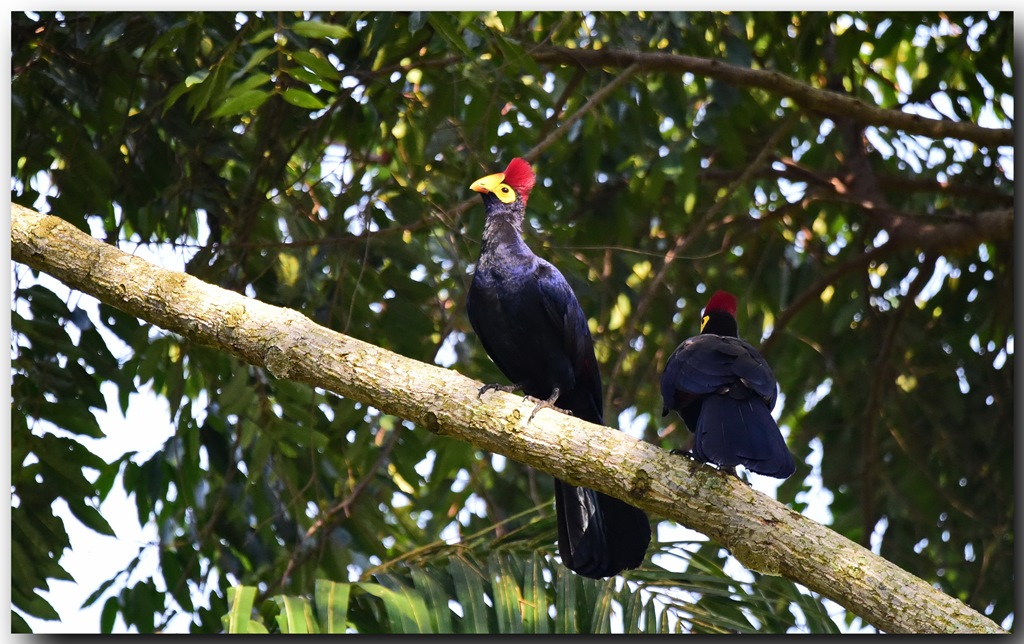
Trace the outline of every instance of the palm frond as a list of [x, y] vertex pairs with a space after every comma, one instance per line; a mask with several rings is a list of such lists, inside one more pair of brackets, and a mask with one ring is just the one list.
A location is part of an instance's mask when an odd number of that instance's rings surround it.
[[546, 521], [533, 521], [494, 541], [492, 531], [482, 531], [451, 545], [440, 540], [366, 571], [359, 582], [318, 581], [313, 599], [278, 596], [261, 608], [272, 628], [252, 614], [251, 588], [234, 589], [224, 626], [230, 632], [277, 630], [281, 632], [498, 633], [700, 633], [835, 632], [839, 630], [820, 597], [783, 578], [762, 576], [737, 568], [739, 580], [726, 572], [730, 559], [717, 544], [706, 541], [655, 542], [645, 565], [616, 578], [593, 580], [578, 576], [559, 564], [552, 550], [552, 527]]

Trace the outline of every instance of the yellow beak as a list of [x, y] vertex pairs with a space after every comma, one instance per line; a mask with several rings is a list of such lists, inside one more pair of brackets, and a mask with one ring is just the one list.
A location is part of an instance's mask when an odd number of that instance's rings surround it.
[[470, 186], [471, 190], [482, 193], [490, 193], [494, 195], [502, 202], [506, 204], [512, 204], [516, 199], [516, 193], [510, 186], [504, 183], [505, 173], [496, 173], [481, 178], [477, 180]]
[[496, 173], [480, 178], [471, 184], [470, 189], [477, 192], [484, 193], [495, 193], [497, 189], [502, 183], [505, 177], [504, 173]]

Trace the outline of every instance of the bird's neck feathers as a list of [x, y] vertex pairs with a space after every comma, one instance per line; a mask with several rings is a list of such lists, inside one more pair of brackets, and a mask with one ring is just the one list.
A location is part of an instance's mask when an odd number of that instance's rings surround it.
[[514, 248], [520, 251], [529, 251], [524, 242], [521, 233], [524, 216], [524, 205], [518, 200], [509, 204], [504, 204], [491, 194], [485, 194], [484, 198], [486, 209], [486, 220], [483, 233], [482, 253], [486, 254], [502, 248], [507, 249]]

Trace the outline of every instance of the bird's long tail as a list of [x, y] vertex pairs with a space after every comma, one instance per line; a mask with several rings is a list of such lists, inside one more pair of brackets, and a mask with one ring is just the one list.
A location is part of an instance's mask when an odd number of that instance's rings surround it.
[[[643, 562], [651, 537], [650, 521], [644, 512], [618, 499], [587, 488], [577, 487], [555, 479], [555, 494], [560, 556], [564, 565], [582, 576], [598, 579], [616, 575], [624, 570], [636, 568]], [[604, 425], [599, 402], [588, 389], [576, 388], [562, 393], [556, 404], [563, 409], [569, 410], [575, 417], [597, 424]]]
[[560, 556], [564, 565], [578, 574], [595, 579], [605, 578], [642, 564], [651, 536], [649, 521], [644, 512], [618, 499], [590, 489], [574, 486], [555, 479], [555, 494]]
[[741, 465], [753, 472], [778, 478], [785, 478], [795, 473], [795, 462], [767, 406], [757, 399], [738, 400], [727, 395], [713, 395], [704, 400], [698, 422], [693, 452], [697, 458], [704, 461], [710, 461], [729, 468]]

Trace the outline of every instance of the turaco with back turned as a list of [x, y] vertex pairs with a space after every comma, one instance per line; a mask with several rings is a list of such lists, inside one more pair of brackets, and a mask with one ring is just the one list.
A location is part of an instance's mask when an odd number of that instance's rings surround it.
[[721, 290], [714, 293], [705, 307], [699, 335], [689, 338], [679, 345], [668, 360], [661, 378], [663, 416], [675, 409], [694, 436], [691, 455], [699, 461], [713, 463], [734, 472], [737, 465], [742, 465], [749, 471], [777, 478], [787, 478], [795, 472], [795, 462], [771, 413], [777, 399], [777, 381], [767, 362], [753, 346], [739, 338], [736, 318], [737, 298], [730, 293]]

